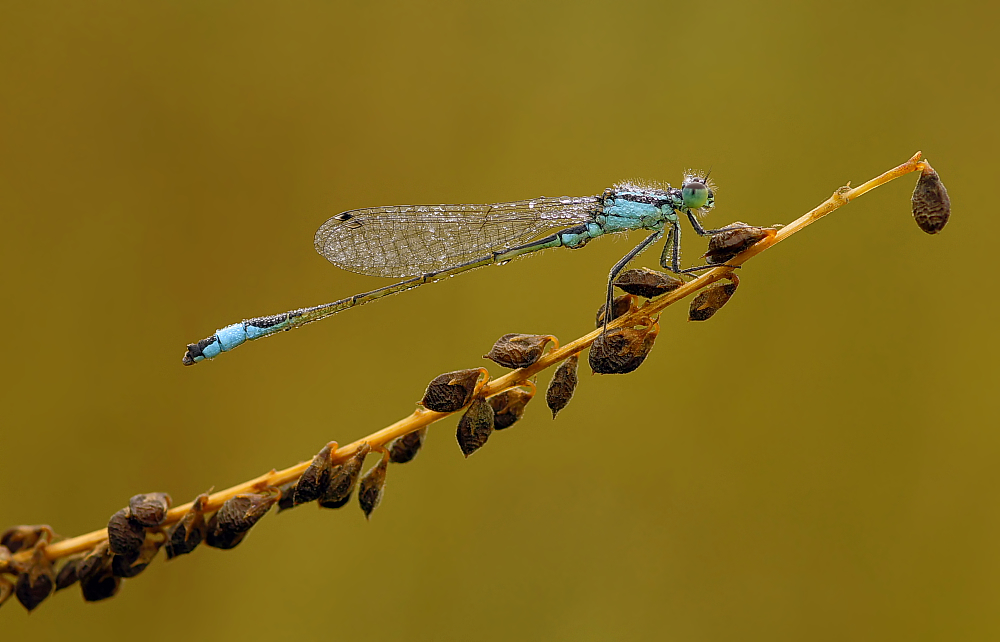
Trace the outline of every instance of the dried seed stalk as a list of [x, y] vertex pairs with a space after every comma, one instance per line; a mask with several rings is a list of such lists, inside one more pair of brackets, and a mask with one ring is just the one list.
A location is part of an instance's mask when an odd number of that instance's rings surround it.
[[[51, 560], [89, 552], [77, 565], [77, 574], [86, 600], [104, 599], [115, 594], [121, 581], [110, 573], [111, 554], [107, 546], [107, 529], [101, 529], [87, 534], [53, 543], [45, 547], [45, 556]], [[852, 200], [877, 187], [914, 171], [933, 172], [918, 152], [906, 162], [857, 187], [843, 187], [818, 206], [727, 262], [731, 266], [741, 265]], [[383, 447], [394, 439], [429, 425], [462, 408], [465, 404], [437, 407], [432, 403], [425, 403], [425, 407], [417, 410], [409, 416], [371, 435], [337, 450], [333, 458], [335, 464], [343, 464], [369, 445]], [[516, 370], [494, 380], [473, 385], [472, 392], [483, 397], [491, 397], [505, 390], [522, 385], [539, 372], [590, 346], [600, 336], [601, 330], [596, 330], [544, 355], [532, 365]], [[648, 317], [727, 276], [731, 271], [731, 267], [723, 266], [707, 271], [699, 277], [648, 303], [638, 311], [629, 313], [609, 323], [608, 329], [634, 325], [643, 317]], [[280, 471], [272, 471], [252, 480], [212, 494], [204, 504], [205, 512], [216, 510], [226, 501], [238, 495], [296, 482], [310, 463], [302, 463]], [[9, 539], [14, 546], [8, 550], [19, 564], [30, 560], [32, 547], [19, 544], [8, 536], [9, 530], [0, 539], [0, 545], [6, 546]], [[193, 502], [170, 509], [162, 525], [167, 526], [180, 521], [193, 508]], [[448, 398], [456, 396], [468, 403], [464, 388], [458, 395], [446, 394]], [[0, 579], [0, 596], [6, 581], [3, 575]], [[0, 571], [9, 574], [7, 567], [1, 567]], [[476, 373], [486, 373], [482, 368]]]

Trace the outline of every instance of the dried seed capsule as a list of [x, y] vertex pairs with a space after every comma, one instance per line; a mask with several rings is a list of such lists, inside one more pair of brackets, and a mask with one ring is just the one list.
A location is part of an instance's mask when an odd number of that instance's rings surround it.
[[133, 563], [129, 563], [126, 559], [119, 555], [115, 555], [112, 560], [112, 574], [117, 577], [124, 578], [130, 578], [135, 576], [142, 572], [147, 566], [137, 560]]
[[78, 580], [78, 567], [83, 558], [81, 557], [75, 557], [67, 560], [60, 569], [56, 577], [55, 588], [56, 591], [61, 590], [75, 584]]
[[246, 534], [264, 515], [278, 499], [277, 493], [246, 493], [237, 495], [226, 501], [212, 517], [207, 526], [206, 544], [213, 547], [223, 549], [232, 549], [243, 540]]
[[363, 443], [355, 454], [341, 465], [334, 468], [327, 491], [319, 501], [319, 505], [324, 508], [339, 508], [348, 502], [361, 471], [365, 457], [371, 450], [369, 443]]
[[277, 505], [279, 513], [294, 507], [294, 496], [296, 481], [292, 481], [282, 485], [278, 489], [281, 495]]
[[689, 321], [704, 321], [710, 318], [727, 303], [738, 287], [739, 279], [732, 274], [730, 283], [716, 283], [707, 287], [692, 300], [689, 310]]
[[81, 578], [80, 583], [83, 599], [88, 602], [95, 602], [110, 598], [116, 595], [121, 585], [121, 578], [114, 576], [109, 569], [102, 569], [86, 579]]
[[460, 447], [466, 458], [485, 444], [494, 428], [494, 410], [484, 399], [475, 399], [459, 421], [456, 435]]
[[0, 607], [14, 594], [14, 584], [8, 581], [2, 576], [0, 576]]
[[117, 554], [113, 557], [111, 566], [112, 572], [116, 577], [129, 578], [134, 577], [143, 571], [154, 558], [165, 541], [165, 537], [159, 533], [147, 533], [145, 540], [136, 559], [131, 561]]
[[553, 415], [553, 419], [571, 400], [578, 382], [578, 354], [573, 354], [564, 361], [556, 370], [546, 392], [546, 402]]
[[337, 442], [330, 442], [314, 457], [310, 465], [303, 473], [296, 484], [294, 494], [293, 504], [297, 505], [317, 500], [325, 493], [330, 481], [332, 466], [332, 454], [337, 448]]
[[504, 335], [498, 339], [488, 354], [483, 356], [507, 368], [520, 368], [532, 365], [542, 356], [545, 347], [550, 341], [555, 342], [555, 337], [551, 335], [541, 335], [519, 334], [514, 333]]
[[484, 368], [455, 371], [440, 375], [431, 381], [421, 402], [424, 407], [430, 410], [440, 412], [454, 412], [464, 407], [470, 402], [475, 391], [480, 374], [485, 374], [488, 378], [488, 373]]
[[237, 495], [226, 501], [215, 515], [217, 526], [238, 531], [248, 531], [264, 516], [277, 500], [277, 493], [246, 493]]
[[171, 559], [176, 556], [192, 552], [205, 538], [207, 527], [204, 517], [204, 508], [210, 496], [205, 492], [197, 497], [191, 510], [168, 531], [166, 545], [167, 558]]
[[659, 329], [657, 324], [640, 328], [616, 328], [604, 333], [595, 340], [589, 351], [589, 362], [593, 372], [599, 374], [623, 374], [631, 372], [639, 367], [651, 350]]
[[130, 517], [135, 523], [145, 527], [156, 527], [164, 522], [172, 502], [169, 494], [160, 492], [135, 495], [129, 501]]
[[683, 285], [684, 281], [671, 275], [646, 268], [624, 270], [614, 281], [614, 285], [626, 293], [646, 298], [652, 298], [674, 290]]
[[[638, 303], [634, 295], [628, 294], [623, 294], [613, 299], [612, 306], [612, 316], [609, 322], [621, 316], [638, 310]], [[607, 304], [603, 304], [599, 309], [595, 319], [597, 328], [603, 327], [604, 323], [604, 315]]]
[[55, 576], [50, 561], [45, 554], [45, 546], [42, 544], [35, 547], [27, 570], [19, 574], [15, 587], [15, 593], [18, 600], [29, 612], [35, 608], [54, 591], [55, 583]]
[[518, 388], [510, 389], [490, 398], [488, 402], [494, 413], [494, 430], [502, 430], [508, 428], [522, 418], [526, 404], [534, 397], [534, 387], [529, 390]]
[[249, 531], [236, 531], [213, 528], [215, 526], [211, 520], [208, 524], [208, 529], [205, 542], [208, 546], [224, 550], [232, 549], [239, 545], [245, 538]]
[[911, 200], [912, 213], [916, 222], [921, 229], [929, 234], [939, 233], [950, 219], [950, 199], [946, 189], [935, 170], [924, 160], [923, 169], [914, 190]]
[[116, 512], [107, 523], [109, 549], [116, 555], [122, 556], [130, 562], [136, 560], [145, 537], [145, 529], [135, 521], [130, 518], [130, 508], [125, 508]]
[[379, 462], [362, 476], [358, 485], [358, 493], [359, 503], [367, 519], [370, 519], [370, 515], [378, 506], [382, 500], [389, 458], [389, 453], [385, 452]]
[[427, 427], [424, 427], [397, 438], [391, 442], [388, 448], [391, 462], [400, 464], [408, 462], [415, 458], [422, 446], [427, 434]]
[[708, 247], [708, 251], [703, 255], [709, 264], [722, 264], [744, 251], [769, 235], [769, 230], [762, 228], [750, 226], [741, 222], [736, 222], [727, 226], [711, 237]]
[[19, 550], [31, 548], [41, 539], [45, 537], [47, 541], [51, 541], [53, 534], [51, 527], [47, 525], [20, 525], [9, 528], [0, 535], [0, 546], [6, 547], [10, 553], [17, 553]]
[[110, 567], [113, 555], [107, 541], [103, 541], [95, 546], [91, 551], [84, 556], [77, 566], [77, 575], [81, 583], [91, 579], [100, 575], [106, 571], [110, 574]]
[[54, 588], [54, 579], [48, 574], [44, 574], [33, 577], [32, 573], [28, 572], [19, 575], [15, 585], [15, 593], [18, 600], [29, 612], [33, 610], [53, 592]]
[[[317, 502], [321, 508], [333, 509], [339, 508], [345, 505], [350, 501], [353, 491], [353, 484], [350, 490], [345, 495], [334, 498], [326, 499], [321, 499]], [[357, 478], [355, 477], [355, 482]]]

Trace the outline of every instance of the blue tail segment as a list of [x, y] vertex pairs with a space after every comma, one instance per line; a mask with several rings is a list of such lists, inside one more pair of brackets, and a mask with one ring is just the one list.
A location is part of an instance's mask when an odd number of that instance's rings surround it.
[[186, 365], [192, 365], [207, 359], [213, 359], [223, 352], [232, 350], [248, 341], [271, 335], [280, 331], [291, 329], [293, 320], [301, 315], [303, 311], [293, 311], [275, 315], [251, 319], [219, 329], [215, 334], [194, 344], [189, 344], [182, 361]]

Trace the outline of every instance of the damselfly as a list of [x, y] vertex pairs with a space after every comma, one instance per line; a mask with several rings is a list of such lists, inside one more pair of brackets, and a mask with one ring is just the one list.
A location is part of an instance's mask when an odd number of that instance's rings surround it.
[[680, 269], [681, 215], [687, 216], [696, 233], [703, 236], [721, 231], [703, 229], [698, 217], [709, 212], [714, 205], [714, 190], [706, 175], [688, 172], [680, 188], [630, 182], [618, 184], [598, 196], [580, 197], [538, 198], [504, 203], [373, 207], [347, 211], [329, 218], [318, 230], [313, 243], [317, 252], [342, 269], [371, 276], [406, 278], [393, 284], [334, 302], [265, 317], [254, 318], [219, 329], [214, 335], [188, 346], [182, 362], [187, 366], [217, 356], [249, 341], [316, 321], [341, 311], [393, 294], [490, 264], [504, 264], [517, 257], [553, 247], [581, 248], [593, 239], [606, 234], [643, 229], [652, 233], [612, 268], [607, 287], [607, 302], [611, 303], [613, 278], [635, 257], [653, 243], [667, 236], [659, 264], [677, 274], [719, 266], [709, 265]]

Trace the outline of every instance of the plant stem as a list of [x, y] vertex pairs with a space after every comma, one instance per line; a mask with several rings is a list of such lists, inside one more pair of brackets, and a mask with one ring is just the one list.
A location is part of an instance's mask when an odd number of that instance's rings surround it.
[[[607, 324], [609, 329], [634, 324], [653, 315], [699, 290], [727, 276], [734, 267], [742, 264], [842, 206], [869, 191], [904, 175], [930, 166], [918, 152], [906, 162], [855, 188], [848, 185], [837, 190], [826, 201], [727, 262], [727, 266], [716, 267], [662, 297], [649, 301], [636, 311], [618, 318]], [[542, 356], [536, 363], [487, 382], [482, 387], [479, 396], [488, 397], [525, 384], [538, 373], [591, 345], [603, 330], [598, 329]], [[419, 408], [410, 415], [362, 439], [336, 449], [332, 457], [334, 464], [341, 463], [354, 455], [362, 444], [367, 442], [374, 450], [379, 450], [394, 439], [453, 415]], [[206, 513], [216, 510], [227, 500], [239, 494], [254, 492], [295, 481], [312, 462], [306, 461], [280, 471], [273, 470], [254, 479], [211, 494], [205, 508]], [[44, 551], [51, 560], [89, 550], [107, 538], [107, 529], [100, 530], [50, 544]], [[193, 507], [193, 501], [170, 509], [164, 527], [177, 522]], [[31, 556], [29, 550], [17, 553], [16, 558]]]

